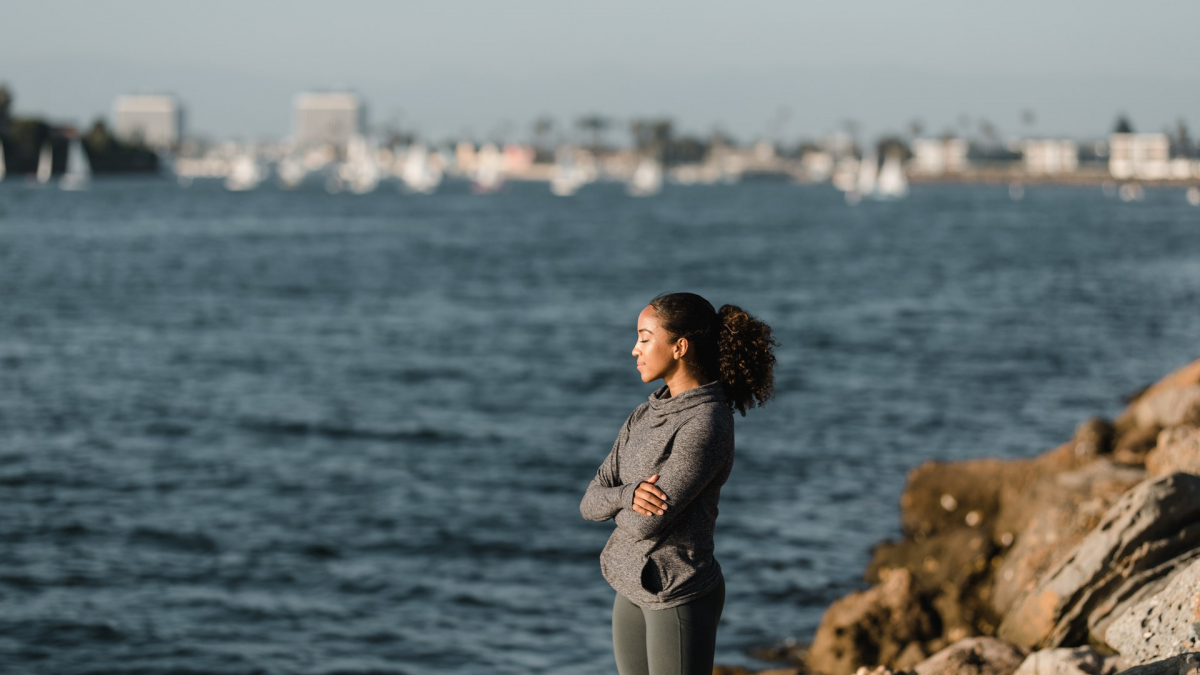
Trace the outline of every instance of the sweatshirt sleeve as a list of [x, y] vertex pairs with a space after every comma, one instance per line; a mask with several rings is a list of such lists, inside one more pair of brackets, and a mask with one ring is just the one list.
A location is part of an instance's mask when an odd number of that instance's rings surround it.
[[609, 454], [599, 468], [590, 483], [580, 504], [580, 512], [585, 519], [595, 521], [604, 521], [612, 518], [621, 510], [632, 505], [633, 494], [637, 487], [636, 483], [624, 485], [619, 483], [618, 472], [619, 454], [628, 438], [633, 417], [632, 413], [625, 423]]
[[614, 517], [618, 527], [643, 540], [654, 538], [669, 528], [674, 521], [726, 466], [729, 459], [728, 448], [722, 436], [709, 420], [699, 418], [686, 421], [676, 433], [672, 446], [671, 453], [658, 472], [660, 477], [655, 484], [666, 494], [668, 507], [662, 515], [642, 515], [629, 508], [621, 511]]

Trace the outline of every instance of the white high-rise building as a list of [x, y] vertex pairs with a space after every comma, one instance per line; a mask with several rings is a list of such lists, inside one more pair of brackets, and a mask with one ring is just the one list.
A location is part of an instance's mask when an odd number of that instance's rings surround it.
[[114, 103], [114, 135], [124, 142], [141, 143], [156, 149], [168, 149], [178, 144], [182, 136], [183, 128], [183, 112], [179, 101], [172, 95], [126, 95], [117, 97]]
[[353, 135], [362, 133], [365, 123], [365, 109], [360, 99], [356, 94], [331, 92], [327, 93], [307, 92], [298, 95], [295, 100], [295, 117], [294, 140], [299, 147], [330, 144], [344, 149]]
[[936, 139], [924, 138], [919, 138], [912, 141], [911, 148], [913, 153], [912, 166], [915, 172], [930, 175], [940, 175], [950, 173], [959, 173], [966, 169], [968, 163], [967, 156], [969, 148], [966, 140], [957, 138]]
[[1171, 175], [1170, 166], [1170, 141], [1165, 133], [1113, 133], [1110, 138], [1109, 166], [1111, 175], [1115, 178], [1123, 180], [1133, 178], [1154, 180], [1167, 178]]
[[1072, 173], [1078, 169], [1078, 148], [1075, 142], [1068, 140], [1040, 139], [1031, 139], [1025, 141], [1021, 144], [1025, 171], [1031, 174], [1057, 174]]

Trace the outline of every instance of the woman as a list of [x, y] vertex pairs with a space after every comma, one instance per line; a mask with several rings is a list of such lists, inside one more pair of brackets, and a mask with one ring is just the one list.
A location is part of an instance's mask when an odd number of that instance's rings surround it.
[[631, 414], [582, 499], [581, 514], [590, 521], [616, 520], [616, 527], [601, 555], [601, 572], [616, 591], [612, 622], [615, 657], [620, 675], [711, 674], [717, 625], [724, 603], [724, 579], [713, 553], [713, 535], [720, 489], [731, 472], [734, 455], [733, 408], [741, 412], [766, 402], [773, 394], [773, 342], [770, 327], [729, 304], [717, 311], [703, 298], [690, 292], [659, 295], [639, 314], [634, 355], [644, 383], [662, 379], [665, 383]]

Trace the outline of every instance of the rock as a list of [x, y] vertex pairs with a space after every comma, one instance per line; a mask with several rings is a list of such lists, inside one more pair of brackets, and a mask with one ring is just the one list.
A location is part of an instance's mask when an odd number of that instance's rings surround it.
[[1170, 427], [1192, 424], [1200, 424], [1200, 384], [1192, 383], [1180, 386], [1167, 386], [1160, 382], [1135, 399], [1116, 421], [1117, 440], [1115, 441], [1114, 458], [1123, 463], [1139, 463], [1154, 446], [1160, 431]]
[[936, 614], [921, 596], [911, 573], [903, 568], [885, 573], [880, 584], [866, 591], [853, 593], [836, 601], [826, 610], [806, 656], [806, 664], [809, 670], [830, 675], [848, 675], [860, 667], [882, 665], [892, 668], [910, 642], [925, 643], [940, 637], [941, 629]]
[[1112, 675], [1122, 668], [1122, 659], [1117, 656], [1104, 656], [1091, 647], [1080, 647], [1043, 650], [1031, 653], [1016, 671], [1015, 675]]
[[1130, 665], [1141, 665], [1181, 653], [1200, 650], [1200, 636], [1196, 630], [1200, 620], [1200, 562], [1194, 562], [1173, 575], [1162, 590], [1126, 611], [1111, 624], [1105, 634], [1105, 642], [1120, 653]]
[[1200, 422], [1200, 384], [1194, 384], [1183, 387], [1163, 389], [1151, 395], [1144, 395], [1128, 409], [1136, 426], [1144, 428], [1155, 427], [1163, 428], [1198, 422]]
[[1200, 551], [1200, 477], [1188, 474], [1174, 474], [1142, 482], [1121, 497], [1106, 513], [1093, 531], [1045, 573], [1035, 586], [1020, 597], [1004, 618], [996, 635], [1021, 646], [1042, 648], [1086, 644], [1090, 637], [1101, 642], [1109, 622], [1142, 597], [1164, 585], [1166, 576]]
[[855, 673], [855, 675], [909, 675], [909, 672], [903, 670], [895, 671], [882, 666], [878, 666], [873, 669], [870, 669], [864, 666], [858, 669]]
[[[982, 459], [964, 462], [926, 462], [910, 472], [905, 490], [901, 498], [901, 517], [903, 530], [908, 537], [919, 540], [939, 533], [964, 527], [982, 527], [989, 532], [995, 531], [997, 514], [1005, 504], [1003, 491], [1023, 495], [1025, 486], [1049, 475], [1082, 468], [1111, 451], [1114, 434], [1113, 425], [1094, 417], [1080, 425], [1071, 441], [1033, 459], [1011, 460]], [[1024, 522], [1006, 524], [1015, 533], [1024, 527]], [[1025, 500], [1023, 496], [1013, 503], [1019, 504]]]
[[1154, 448], [1160, 428], [1156, 426], [1142, 428], [1138, 427], [1133, 427], [1121, 435], [1115, 443], [1113, 454], [1114, 461], [1128, 465], [1143, 465], [1148, 453]]
[[1155, 477], [1180, 472], [1200, 475], [1200, 427], [1185, 425], [1165, 429], [1158, 435], [1156, 446], [1146, 457], [1145, 464], [1149, 476]]
[[[913, 575], [919, 588], [927, 590], [945, 633], [955, 633], [956, 638], [973, 636], [981, 632], [976, 620], [992, 618], [987, 603], [976, 599], [975, 588], [987, 578], [992, 556], [996, 548], [989, 533], [979, 528], [962, 527], [919, 540], [907, 539], [896, 542], [886, 542], [876, 546], [865, 576], [868, 582], [878, 582], [882, 575], [893, 569], [906, 569]], [[895, 662], [898, 667], [911, 666], [928, 656], [922, 652], [918, 659], [909, 663]]]
[[935, 654], [915, 667], [916, 675], [1012, 675], [1024, 661], [1027, 653], [1024, 649], [995, 638], [985, 637], [976, 637], [959, 641]]
[[1077, 470], [1044, 477], [1020, 490], [1006, 486], [1002, 492], [1002, 507], [996, 526], [1002, 544], [1009, 537], [1012, 544], [997, 567], [991, 582], [990, 604], [994, 615], [1001, 616], [1008, 612], [1019, 597], [1030, 589], [1041, 575], [1073, 548], [1097, 525], [1109, 507], [1126, 492], [1145, 478], [1145, 472], [1139, 468], [1119, 466], [1105, 458]]
[[1119, 675], [1200, 675], [1200, 654], [1194, 653], [1185, 653], [1162, 660], [1147, 664], [1133, 667], [1120, 672]]
[[1133, 397], [1131, 405], [1143, 399], [1151, 397], [1167, 389], [1175, 389], [1200, 384], [1200, 358], [1174, 371]]

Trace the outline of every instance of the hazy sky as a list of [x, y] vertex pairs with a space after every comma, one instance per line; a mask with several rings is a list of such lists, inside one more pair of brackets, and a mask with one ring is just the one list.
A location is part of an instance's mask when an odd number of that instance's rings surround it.
[[[987, 118], [1006, 137], [1019, 134], [1095, 137], [1108, 133], [1118, 112], [1128, 113], [1138, 131], [1160, 130], [1182, 119], [1200, 126], [1200, 58], [1197, 54], [1198, 0], [964, 2], [960, 0], [803, 2], [795, 1], [582, 2], [521, 0], [412, 2], [359, 1], [0, 0], [0, 79], [16, 92], [16, 110], [82, 124], [109, 113], [115, 94], [169, 90], [185, 101], [188, 131], [216, 137], [279, 138], [291, 133], [293, 94], [309, 88], [351, 87], [365, 96], [372, 126], [392, 124], [430, 138], [528, 136], [534, 118], [547, 114], [565, 127], [587, 112], [620, 118], [619, 136], [633, 116], [669, 116], [684, 129], [703, 133], [718, 127], [744, 140], [768, 135], [791, 140], [837, 130], [853, 119], [867, 135], [904, 131], [917, 119], [929, 134], [977, 126]], [[1034, 125], [1023, 124], [1021, 110], [1034, 111]]]

